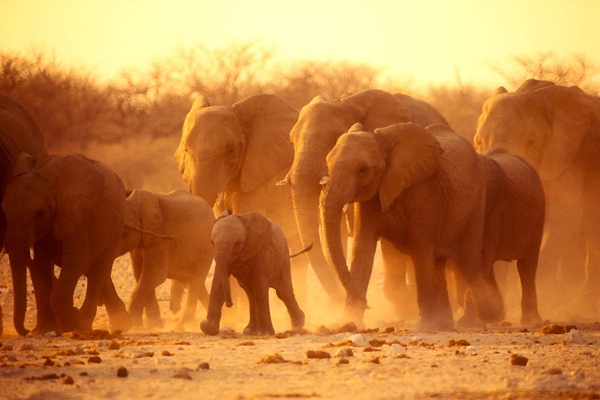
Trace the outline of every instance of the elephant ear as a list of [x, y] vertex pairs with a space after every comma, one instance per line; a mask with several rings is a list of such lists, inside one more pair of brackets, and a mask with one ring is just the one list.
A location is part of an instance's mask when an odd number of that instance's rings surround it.
[[298, 111], [286, 102], [277, 96], [269, 94], [259, 94], [245, 99], [233, 105], [232, 109], [236, 113], [247, 136], [247, 144], [241, 170], [241, 188], [242, 192], [248, 192], [271, 179], [280, 172], [288, 168], [293, 160], [293, 148], [290, 143], [290, 132], [298, 117]]
[[379, 189], [380, 204], [383, 212], [388, 211], [393, 202], [408, 188], [431, 177], [439, 168], [442, 149], [440, 144], [431, 133], [424, 128], [414, 123], [398, 123], [384, 128], [376, 129], [375, 133], [384, 151], [387, 155], [386, 166]]
[[73, 237], [75, 235], [90, 234], [82, 230], [90, 225], [92, 217], [98, 212], [98, 208], [106, 183], [102, 171], [96, 166], [95, 162], [81, 155], [68, 155], [54, 158], [40, 169], [50, 177], [54, 176], [55, 180], [56, 212], [54, 222], [53, 232], [57, 239], [62, 240]]
[[10, 165], [9, 169], [8, 178], [10, 180], [22, 175], [31, 171], [36, 163], [37, 159], [28, 153], [19, 153]]
[[[138, 191], [138, 194], [142, 195], [140, 199], [140, 213], [141, 223], [140, 228], [158, 234], [167, 235], [170, 233], [165, 232], [164, 226], [163, 213], [158, 196], [157, 196], [152, 193], [144, 191]], [[163, 242], [168, 243], [169, 242], [162, 239], [157, 239], [154, 235], [146, 234], [142, 234], [142, 244], [145, 246], [150, 246], [154, 240], [160, 240]]]
[[366, 131], [372, 131], [377, 128], [384, 127], [397, 123], [411, 121], [411, 113], [407, 106], [400, 101], [392, 94], [381, 90], [371, 89], [340, 99], [341, 101], [351, 106], [357, 118], [364, 126]]
[[265, 249], [271, 239], [271, 231], [272, 225], [271, 221], [262, 215], [256, 212], [249, 212], [247, 213], [237, 215], [245, 226], [246, 230], [246, 242], [242, 252], [239, 257], [241, 261], [247, 261], [257, 256], [260, 252], [265, 251]]
[[562, 173], [565, 167], [572, 163], [581, 147], [589, 139], [589, 135], [595, 134], [594, 128], [600, 126], [600, 122], [596, 118], [593, 108], [590, 104], [590, 97], [580, 89], [576, 87], [568, 87], [551, 85], [538, 90], [529, 95], [539, 97], [543, 100], [546, 113], [552, 125], [545, 139], [541, 161], [540, 170], [545, 172], [545, 179], [552, 179]]

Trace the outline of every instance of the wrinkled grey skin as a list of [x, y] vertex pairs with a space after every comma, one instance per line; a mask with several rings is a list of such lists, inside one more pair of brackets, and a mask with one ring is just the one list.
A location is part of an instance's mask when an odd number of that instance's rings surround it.
[[[7, 185], [2, 202], [2, 208], [7, 218], [5, 247], [10, 259], [15, 291], [15, 327], [21, 336], [28, 333], [23, 324], [26, 299], [26, 270], [28, 266], [36, 297], [37, 318], [33, 334], [43, 334], [50, 331], [64, 332], [73, 331], [85, 333], [91, 331], [97, 307], [103, 301], [109, 315], [111, 329], [124, 331], [130, 328], [131, 322], [124, 304], [118, 296], [110, 276], [113, 262], [116, 257], [123, 223], [125, 203], [125, 191], [121, 179], [107, 166], [81, 155], [45, 156], [37, 159], [23, 153], [16, 160], [13, 170], [14, 176]], [[73, 296], [78, 280], [83, 275], [87, 276], [86, 295], [80, 310], [74, 307]], [[54, 275], [54, 264], [61, 268], [58, 280]], [[33, 260], [29, 255], [33, 247]]]
[[[600, 98], [587, 94], [577, 87], [558, 86], [549, 81], [526, 80], [514, 93], [501, 88], [484, 103], [474, 139], [475, 148], [482, 153], [493, 148], [502, 148], [525, 159], [539, 173], [546, 195], [546, 212], [545, 237], [540, 256], [538, 278], [541, 310], [544, 315], [553, 313], [566, 305], [568, 310], [575, 309], [586, 317], [597, 318], [600, 314], [600, 297], [597, 292], [600, 285], [600, 190]], [[571, 304], [565, 304], [565, 298], [573, 299]]]
[[[323, 265], [322, 269], [326, 268], [327, 262], [323, 254], [320, 237], [319, 206], [319, 198], [321, 191], [321, 178], [327, 173], [326, 156], [334, 146], [338, 138], [355, 123], [360, 122], [368, 131], [400, 122], [413, 122], [422, 126], [438, 123], [448, 124], [444, 117], [429, 104], [404, 94], [393, 94], [378, 90], [367, 90], [335, 100], [329, 100], [319, 96], [301, 109], [298, 120], [290, 132], [290, 137], [294, 147], [294, 160], [286, 179], [282, 182], [290, 185], [293, 197], [294, 210], [303, 246], [314, 243], [314, 248], [308, 255], [312, 266]], [[407, 257], [401, 255], [387, 240], [381, 240], [384, 263], [384, 292], [400, 317], [405, 317], [407, 304], [414, 295], [408, 292], [410, 288], [406, 286], [406, 270], [410, 262]]]
[[[213, 259], [213, 252], [210, 237], [215, 217], [211, 206], [203, 199], [183, 190], [174, 191], [167, 194], [159, 194], [135, 188], [126, 199], [125, 220], [126, 227], [123, 231], [119, 254], [129, 253], [132, 261], [133, 272], [137, 283], [131, 295], [129, 309], [134, 327], [142, 327], [142, 312], [146, 311], [148, 327], [164, 327], [154, 289], [168, 278], [181, 282], [183, 286], [189, 290], [185, 310], [178, 327], [183, 330], [186, 323], [194, 321], [198, 299], [207, 310], [209, 296], [204, 283]], [[165, 238], [128, 228], [132, 227], [166, 236]]]
[[[442, 124], [431, 125], [426, 129], [414, 123], [402, 123], [368, 132], [364, 131], [364, 126], [357, 124], [341, 137], [327, 157], [328, 179], [321, 197], [321, 218], [324, 229], [325, 254], [335, 267], [348, 294], [346, 307], [347, 317], [361, 324], [367, 301], [367, 291], [372, 270], [377, 240], [384, 237], [399, 250], [411, 256], [414, 264], [421, 329], [453, 329], [453, 320], [446, 283], [445, 270], [446, 259], [453, 259], [458, 272], [466, 281], [474, 297], [477, 315], [482, 321], [499, 321], [505, 316], [502, 301], [493, 273], [482, 268], [482, 245], [485, 211], [485, 183], [481, 161], [470, 144]], [[342, 248], [339, 225], [343, 206], [354, 202], [357, 225], [349, 271]]]
[[224, 303], [228, 306], [232, 305], [228, 276], [233, 275], [248, 296], [250, 316], [250, 320], [243, 334], [254, 335], [264, 334], [271, 335], [275, 333], [270, 316], [269, 299], [269, 288], [274, 288], [278, 296], [284, 303], [290, 316], [293, 329], [301, 329], [304, 325], [305, 317], [296, 300], [292, 283], [288, 243], [279, 225], [257, 213], [252, 212], [243, 214], [223, 216], [217, 219], [213, 228], [212, 237], [215, 259], [215, 272], [211, 289], [207, 316], [200, 326], [204, 333], [210, 335], [218, 335], [222, 307]]
[[[46, 152], [44, 146], [42, 133], [36, 121], [26, 109], [5, 92], [0, 92], [0, 202], [3, 197], [4, 192], [10, 173], [10, 165], [14, 161], [18, 154], [24, 152], [36, 157], [40, 156]], [[6, 218], [3, 212], [0, 211], [0, 243], [4, 245], [4, 239], [6, 228]], [[2, 334], [2, 310], [0, 306], [0, 334]], [[19, 327], [19, 334], [25, 334], [25, 330]], [[21, 313], [20, 309], [17, 314]]]

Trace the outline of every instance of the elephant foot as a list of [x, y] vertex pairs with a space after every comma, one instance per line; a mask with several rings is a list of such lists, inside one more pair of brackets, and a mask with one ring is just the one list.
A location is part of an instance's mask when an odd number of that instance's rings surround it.
[[531, 312], [523, 312], [522, 316], [521, 317], [521, 326], [526, 327], [538, 328], [542, 326], [542, 324], [543, 320], [537, 311], [538, 310]]
[[261, 336], [271, 336], [275, 334], [275, 332], [273, 327], [267, 327], [253, 328], [249, 326], [247, 326], [243, 331], [244, 335]]
[[133, 325], [133, 322], [130, 314], [124, 311], [115, 315], [109, 315], [109, 327], [111, 332], [125, 332], [131, 329]]
[[457, 322], [457, 326], [460, 328], [466, 329], [473, 328], [485, 328], [485, 323], [481, 322], [481, 320], [474, 314], [470, 313], [466, 313], [461, 317], [459, 318]]
[[446, 331], [454, 329], [454, 322], [450, 310], [447, 312], [422, 313], [420, 321], [418, 325], [418, 329], [422, 331]]
[[295, 330], [300, 330], [304, 328], [305, 322], [305, 314], [300, 309], [298, 314], [294, 316], [290, 315], [292, 324], [292, 329]]
[[160, 330], [164, 329], [164, 324], [162, 320], [163, 319], [148, 319], [147, 323], [147, 327], [151, 329], [155, 329]]
[[219, 331], [219, 323], [214, 321], [207, 320], [205, 319], [200, 323], [200, 327], [203, 333], [207, 335], [213, 336], [218, 335]]
[[57, 328], [60, 333], [85, 330], [88, 328], [86, 325], [90, 325], [88, 330], [91, 331], [91, 324], [83, 323], [78, 309], [71, 307], [69, 309], [61, 310], [60, 314], [57, 313]]

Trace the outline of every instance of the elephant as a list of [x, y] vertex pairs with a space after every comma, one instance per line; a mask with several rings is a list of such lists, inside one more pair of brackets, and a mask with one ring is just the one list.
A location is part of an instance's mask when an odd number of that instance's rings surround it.
[[526, 326], [536, 326], [542, 322], [538, 308], [536, 284], [536, 276], [545, 218], [545, 196], [540, 178], [531, 165], [521, 158], [502, 149], [492, 149], [481, 156], [486, 184], [486, 204], [483, 246], [483, 263], [485, 270], [493, 271], [495, 261], [517, 261], [517, 268], [521, 284], [521, 325]]
[[[36, 325], [31, 334], [42, 334], [50, 331], [65, 332], [73, 331], [84, 333], [91, 331], [98, 305], [103, 301], [109, 316], [111, 330], [126, 331], [131, 327], [131, 322], [124, 303], [118, 296], [111, 278], [112, 265], [117, 254], [124, 217], [125, 201], [125, 189], [119, 176], [106, 165], [81, 155], [45, 155], [37, 158], [23, 152], [17, 157], [12, 168], [13, 176], [6, 187], [1, 207], [7, 218], [7, 227], [4, 245], [10, 261], [14, 291], [14, 322], [17, 332], [24, 337], [28, 332], [24, 326], [26, 303], [26, 268], [28, 266], [35, 293], [37, 312]], [[73, 296], [78, 280], [83, 274], [88, 278], [85, 299], [80, 309], [74, 307]], [[58, 279], [54, 276], [54, 265], [61, 267]], [[33, 247], [33, 260], [29, 254]]]
[[[320, 240], [319, 223], [319, 196], [321, 191], [320, 180], [327, 170], [326, 157], [335, 144], [337, 139], [355, 123], [360, 122], [369, 130], [401, 122], [412, 122], [425, 126], [435, 123], [449, 125], [445, 118], [433, 107], [427, 103], [401, 93], [392, 94], [381, 90], [370, 89], [335, 100], [328, 100], [320, 96], [315, 97], [310, 103], [301, 109], [298, 120], [290, 132], [290, 138], [294, 148], [294, 160], [286, 179], [279, 184], [290, 184], [292, 193], [294, 211], [303, 245], [314, 243], [314, 248], [308, 255], [312, 265], [327, 265]], [[381, 243], [385, 269], [384, 289], [386, 296], [394, 306], [397, 313], [411, 316], [406, 311], [410, 296], [408, 287], [401, 287], [406, 281], [407, 258], [401, 255], [384, 239]]]
[[215, 271], [210, 293], [210, 300], [206, 319], [201, 322], [201, 330], [208, 335], [218, 335], [223, 303], [230, 307], [232, 303], [229, 280], [230, 274], [234, 276], [247, 294], [249, 304], [250, 318], [248, 325], [244, 329], [244, 335], [271, 335], [275, 333], [271, 319], [269, 305], [269, 288], [274, 288], [278, 296], [284, 303], [291, 318], [292, 328], [298, 330], [303, 328], [305, 321], [305, 314], [300, 308], [295, 297], [291, 274], [290, 258], [310, 250], [311, 245], [290, 257], [288, 243], [281, 227], [275, 222], [256, 212], [229, 215], [226, 211], [215, 222], [212, 232], [215, 262]]
[[[485, 185], [482, 163], [471, 144], [448, 127], [435, 124], [425, 128], [413, 122], [395, 124], [368, 132], [362, 124], [354, 124], [348, 132], [342, 135], [327, 156], [327, 175], [320, 181], [324, 187], [320, 197], [321, 221], [324, 228], [325, 255], [336, 270], [347, 292], [346, 316], [361, 324], [367, 302], [366, 295], [372, 270], [377, 240], [384, 237], [401, 252], [410, 255], [414, 265], [420, 321], [420, 329], [452, 329], [454, 324], [445, 277], [447, 258], [454, 262], [456, 271], [466, 282], [474, 298], [477, 316], [484, 322], [500, 321], [504, 316], [502, 298], [493, 274], [483, 269], [482, 252], [485, 211]], [[356, 227], [349, 272], [342, 248], [339, 223], [344, 204], [354, 203]]]
[[[514, 93], [500, 87], [483, 105], [474, 141], [477, 151], [484, 152], [492, 148], [502, 148], [523, 158], [539, 173], [546, 196], [546, 218], [544, 238], [540, 256], [539, 281], [540, 303], [543, 313], [551, 313], [565, 305], [564, 298], [573, 298], [570, 308], [588, 317], [596, 318], [599, 312], [600, 262], [600, 158], [600, 98], [587, 94], [577, 87], [557, 86], [550, 81], [526, 80]], [[556, 296], [557, 291], [566, 292], [564, 296]]]
[[[275, 183], [283, 179], [293, 161], [293, 150], [289, 140], [289, 133], [298, 116], [298, 111], [276, 95], [258, 94], [237, 102], [230, 107], [222, 106], [211, 106], [202, 95], [195, 101], [184, 121], [181, 140], [175, 154], [179, 169], [190, 192], [203, 198], [211, 205], [217, 204], [220, 211], [229, 210], [236, 214], [253, 211], [258, 212], [277, 222], [283, 229], [291, 245], [296, 246], [300, 244], [293, 210], [290, 190], [286, 187], [276, 187]], [[333, 270], [326, 265], [311, 264], [320, 282], [330, 297], [342, 299], [342, 289]], [[305, 298], [307, 261], [296, 259], [293, 265], [294, 280], [299, 286], [300, 297]]]
[[[194, 320], [198, 299], [207, 310], [209, 297], [205, 282], [213, 260], [213, 251], [210, 237], [215, 218], [212, 207], [203, 199], [184, 190], [178, 190], [165, 194], [159, 194], [136, 188], [127, 196], [124, 221], [126, 226], [122, 233], [119, 255], [129, 252], [136, 281], [136, 286], [131, 295], [129, 310], [134, 327], [142, 327], [142, 315], [145, 308], [149, 327], [164, 327], [154, 289], [168, 278], [179, 281], [189, 290], [185, 310], [178, 327], [183, 329], [186, 323]], [[148, 231], [164, 235], [161, 237], [146, 233]]]
[[[28, 110], [5, 92], [0, 91], [0, 200], [2, 199], [10, 173], [10, 166], [19, 153], [26, 152], [36, 157], [46, 153], [43, 137], [41, 130], [37, 123]], [[6, 229], [6, 218], [3, 212], [0, 211], [0, 243], [4, 243], [4, 237]], [[0, 306], [0, 335], [3, 330], [2, 317], [2, 310]]]

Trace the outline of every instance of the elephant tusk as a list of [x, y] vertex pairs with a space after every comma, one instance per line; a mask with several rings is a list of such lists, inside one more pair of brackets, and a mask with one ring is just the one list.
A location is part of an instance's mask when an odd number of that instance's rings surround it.
[[142, 234], [148, 234], [155, 237], [168, 240], [172, 240], [177, 238], [177, 236], [164, 235], [147, 230], [146, 230], [139, 228], [126, 224], [124, 224], [124, 228], [132, 230], [138, 232]]
[[328, 184], [329, 182], [329, 176], [323, 176], [321, 180], [320, 181], [320, 185], [324, 186]]

